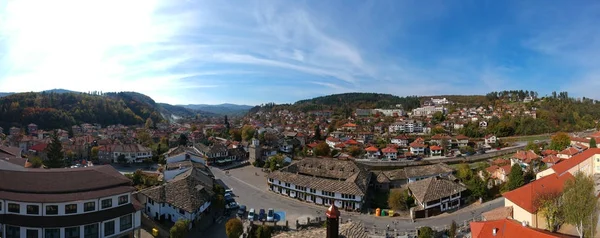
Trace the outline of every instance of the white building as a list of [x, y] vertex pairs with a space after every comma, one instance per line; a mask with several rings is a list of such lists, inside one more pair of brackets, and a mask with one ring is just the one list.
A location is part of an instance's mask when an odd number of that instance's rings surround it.
[[417, 117], [423, 117], [427, 116], [432, 115], [437, 112], [441, 112], [444, 113], [446, 112], [446, 108], [442, 106], [426, 106], [422, 107], [413, 109], [412, 114], [412, 116]]
[[335, 201], [335, 205], [345, 209], [357, 210], [361, 208], [365, 200], [366, 193], [371, 177], [369, 172], [358, 166], [352, 161], [347, 161], [323, 158], [305, 158], [302, 160], [294, 163], [280, 170], [268, 174], [267, 183], [270, 191], [303, 201], [328, 206]]
[[82, 168], [64, 169], [24, 169], [20, 171], [0, 170], [0, 218], [0, 227], [5, 238], [80, 237], [127, 237], [140, 236], [139, 230], [141, 223], [141, 206], [131, 195], [136, 189], [130, 185], [131, 181], [113, 168], [107, 165]]

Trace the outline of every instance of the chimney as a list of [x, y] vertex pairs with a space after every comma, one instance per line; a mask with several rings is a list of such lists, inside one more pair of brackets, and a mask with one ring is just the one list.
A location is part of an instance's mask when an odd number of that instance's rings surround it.
[[525, 227], [527, 226], [527, 221], [522, 221], [522, 226]]
[[496, 236], [497, 234], [498, 228], [493, 228], [492, 233], [493, 231], [493, 236]]
[[335, 199], [332, 204], [328, 209], [326, 212], [327, 220], [327, 229], [326, 234], [327, 232], [327, 238], [338, 238], [339, 236], [339, 220], [340, 212], [336, 206], [335, 205]]

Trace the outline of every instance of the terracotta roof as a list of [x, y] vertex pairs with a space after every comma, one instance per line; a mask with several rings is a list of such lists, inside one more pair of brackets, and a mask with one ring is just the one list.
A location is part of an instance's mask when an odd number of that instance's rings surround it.
[[487, 221], [496, 220], [500, 220], [508, 218], [513, 216], [513, 207], [498, 207], [498, 208], [482, 213], [482, 217]]
[[590, 139], [583, 138], [579, 137], [570, 137], [570, 140], [574, 142], [589, 143]]
[[544, 156], [550, 155], [554, 155], [558, 154], [558, 152], [554, 150], [547, 149], [545, 150], [544, 150], [540, 153]]
[[587, 150], [588, 148], [588, 146], [586, 146], [580, 143], [576, 143], [575, 146], [579, 148], [581, 150]]
[[494, 159], [496, 160], [492, 161], [492, 164], [500, 166], [507, 164], [510, 164], [510, 161], [506, 159], [502, 159], [498, 158], [499, 159]]
[[[524, 226], [520, 223], [516, 221], [507, 219], [503, 219], [501, 220], [474, 222], [470, 222], [471, 234], [472, 238], [512, 238], [517, 237], [540, 238], [570, 238], [574, 236], [571, 236], [557, 233], [553, 233], [540, 229], [533, 228], [528, 226]], [[493, 229], [497, 229], [494, 236]]]
[[397, 153], [398, 151], [397, 149], [389, 147], [387, 147], [381, 150], [383, 151], [381, 152], [386, 153]]
[[535, 206], [535, 202], [539, 194], [554, 192], [562, 192], [565, 181], [574, 178], [570, 173], [567, 173], [561, 176], [556, 174], [552, 174], [541, 178], [521, 187], [503, 194], [504, 197], [525, 210], [532, 214], [536, 213], [537, 209]]
[[457, 140], [467, 140], [470, 138], [464, 135], [459, 135], [455, 137]]
[[353, 123], [347, 123], [343, 125], [341, 126], [343, 127], [356, 127], [357, 125]]
[[366, 147], [365, 151], [370, 152], [378, 152], [379, 150], [377, 147], [371, 146], [367, 148]]
[[313, 142], [307, 145], [309, 148], [314, 148], [319, 144], [315, 142]]
[[555, 155], [549, 155], [545, 157], [541, 160], [545, 163], [549, 163], [556, 164], [560, 162], [561, 160], [561, 158], [560, 158]]
[[430, 138], [434, 140], [447, 139], [451, 139], [451, 137], [449, 135], [445, 134], [437, 134], [433, 136]]
[[529, 151], [518, 151], [513, 155], [513, 159], [514, 158], [521, 160], [526, 163], [530, 163], [531, 161], [540, 157], [540, 156], [531, 150], [527, 150]]
[[580, 152], [579, 150], [573, 147], [569, 147], [565, 149], [560, 152], [559, 154], [569, 155], [572, 156]]
[[408, 188], [409, 188], [413, 195], [419, 202], [424, 203], [431, 201], [437, 200], [466, 190], [465, 187], [457, 183], [448, 180], [435, 177], [425, 179], [421, 180], [408, 184]]
[[429, 150], [435, 151], [442, 150], [442, 147], [434, 145], [429, 147], [431, 149]]
[[496, 165], [492, 165], [492, 166], [487, 167], [486, 170], [488, 173], [493, 174], [495, 171], [496, 173], [496, 170], [500, 168], [500, 167]]
[[560, 175], [566, 172], [570, 169], [576, 166], [596, 154], [600, 154], [600, 148], [591, 148], [587, 150], [586, 150], [581, 153], [578, 154], [551, 167], [555, 172], [555, 173]]
[[393, 138], [393, 139], [404, 140], [408, 140], [408, 137], [405, 135], [399, 135], [394, 137]]
[[39, 143], [37, 144], [32, 146], [28, 149], [38, 152], [44, 151], [48, 145], [47, 143]]
[[427, 145], [417, 142], [419, 141], [415, 141], [409, 144], [410, 147], [419, 148], [425, 148], [426, 146]]
[[339, 138], [329, 137], [325, 140], [333, 142], [340, 142], [340, 139]]
[[507, 165], [501, 166], [500, 169], [503, 170], [505, 175], [507, 175], [511, 172], [512, 168], [513, 167], [509, 164]]
[[349, 145], [358, 145], [359, 144], [356, 140], [350, 139], [351, 140], [347, 140], [345, 143]]

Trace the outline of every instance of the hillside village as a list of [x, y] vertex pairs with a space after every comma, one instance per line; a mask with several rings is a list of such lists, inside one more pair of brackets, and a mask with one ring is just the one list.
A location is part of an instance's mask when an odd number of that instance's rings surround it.
[[[214, 176], [208, 167], [227, 169], [243, 166], [253, 166], [268, 171], [264, 182], [271, 192], [310, 203], [327, 206], [335, 205], [345, 211], [366, 213], [380, 209], [413, 219], [430, 217], [501, 197], [505, 198], [504, 207], [482, 214], [483, 220], [471, 222], [471, 231], [497, 229], [497, 225], [488, 224], [519, 222], [522, 226], [508, 226], [500, 229], [525, 229], [544, 233], [548, 230], [576, 235], [573, 227], [565, 226], [563, 230], [551, 230], [542, 220], [534, 203], [539, 193], [528, 192], [532, 190], [546, 191], [548, 187], [560, 193], [564, 183], [580, 171], [596, 179], [595, 196], [600, 195], [600, 153], [595, 144], [600, 138], [600, 133], [557, 133], [549, 140], [532, 140], [525, 146], [509, 138], [503, 138], [486, 130], [491, 122], [499, 117], [537, 117], [536, 108], [529, 105], [537, 100], [534, 95], [517, 98], [518, 103], [472, 107], [462, 106], [445, 98], [431, 98], [422, 102], [420, 106], [409, 110], [400, 104], [383, 108], [354, 108], [350, 116], [344, 117], [333, 110], [318, 110], [303, 112], [288, 110], [262, 110], [235, 118], [217, 118], [208, 123], [188, 119], [178, 123], [154, 122], [149, 118], [144, 125], [131, 126], [90, 124], [75, 125], [67, 129], [43, 130], [33, 123], [24, 128], [0, 128], [0, 166], [36, 168], [46, 167], [52, 145], [60, 142], [64, 167], [87, 167], [110, 164], [127, 167], [145, 165], [150, 168], [135, 176], [153, 177], [157, 181], [144, 184], [145, 179], [136, 182], [139, 199], [150, 218], [175, 222], [181, 217], [194, 221], [194, 228], [210, 211], [208, 203], [216, 198]], [[515, 149], [515, 152], [469, 164], [457, 163], [455, 159], [467, 158]], [[399, 190], [411, 197], [412, 204], [402, 207], [390, 204], [387, 199]], [[519, 169], [523, 180], [515, 185], [508, 180]], [[369, 166], [370, 162], [389, 163], [389, 168], [383, 169]], [[199, 185], [208, 188], [201, 191], [192, 191], [191, 185]], [[173, 211], [159, 209], [159, 203], [174, 207]], [[396, 166], [396, 162], [407, 162], [411, 166]], [[174, 199], [183, 195], [187, 200]], [[563, 137], [561, 144], [555, 137]], [[181, 194], [174, 191], [188, 191]]]

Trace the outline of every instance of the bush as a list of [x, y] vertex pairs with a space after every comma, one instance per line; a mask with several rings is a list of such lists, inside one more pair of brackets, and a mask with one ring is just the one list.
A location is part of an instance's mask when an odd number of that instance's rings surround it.
[[173, 238], [185, 238], [189, 230], [189, 220], [187, 220], [179, 219], [170, 230], [170, 237]]
[[432, 228], [428, 227], [421, 227], [418, 231], [418, 238], [434, 238], [434, 235], [435, 233]]
[[237, 218], [233, 218], [229, 220], [228, 220], [226, 224], [226, 233], [228, 238], [239, 238], [243, 232], [243, 226], [242, 222], [238, 219]]

